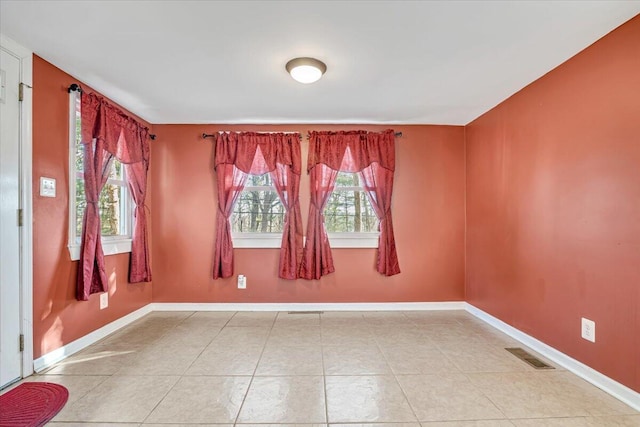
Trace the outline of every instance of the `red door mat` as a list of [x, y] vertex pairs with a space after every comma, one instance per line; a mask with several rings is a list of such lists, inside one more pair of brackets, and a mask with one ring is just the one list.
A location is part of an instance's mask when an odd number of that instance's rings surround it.
[[26, 382], [0, 396], [0, 427], [34, 427], [43, 425], [54, 417], [63, 407], [67, 401], [68, 397], [68, 390], [63, 386], [56, 384], [44, 382]]

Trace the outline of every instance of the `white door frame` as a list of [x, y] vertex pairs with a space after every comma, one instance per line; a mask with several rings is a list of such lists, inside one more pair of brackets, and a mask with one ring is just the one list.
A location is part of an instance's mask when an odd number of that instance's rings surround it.
[[0, 46], [4, 50], [20, 59], [20, 80], [25, 86], [23, 92], [23, 100], [20, 106], [20, 193], [20, 206], [23, 210], [23, 225], [20, 229], [21, 261], [20, 271], [21, 277], [21, 332], [24, 336], [24, 350], [22, 354], [22, 377], [27, 377], [33, 374], [33, 264], [32, 237], [32, 150], [32, 114], [33, 58], [33, 53], [11, 39], [0, 34]]

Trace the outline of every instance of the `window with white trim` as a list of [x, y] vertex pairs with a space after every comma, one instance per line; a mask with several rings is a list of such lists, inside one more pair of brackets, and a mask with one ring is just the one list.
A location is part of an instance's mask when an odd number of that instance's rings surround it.
[[263, 175], [248, 175], [245, 186], [234, 206], [231, 219], [232, 236], [234, 247], [241, 248], [280, 248], [284, 223], [285, 209], [279, 197], [270, 175], [267, 173]]
[[[99, 208], [101, 224], [101, 237], [104, 255], [131, 252], [132, 209], [133, 203], [127, 184], [124, 165], [114, 158], [111, 162], [111, 170], [107, 181], [101, 192], [99, 199]], [[70, 136], [69, 183], [69, 241], [68, 246], [72, 260], [78, 260], [80, 255], [80, 248], [82, 236], [83, 217], [86, 206], [86, 201], [84, 183], [84, 153], [85, 145], [81, 143], [81, 105], [79, 92], [74, 91], [70, 93], [69, 131]]]
[[327, 231], [331, 246], [335, 248], [378, 248], [379, 221], [361, 182], [360, 173], [338, 172], [335, 183], [335, 187], [324, 210], [324, 223]]

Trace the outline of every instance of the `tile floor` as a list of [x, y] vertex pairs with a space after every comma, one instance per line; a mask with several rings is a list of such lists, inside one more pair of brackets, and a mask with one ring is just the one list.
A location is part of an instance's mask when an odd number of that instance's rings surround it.
[[463, 311], [438, 312], [326, 312], [322, 314], [289, 314], [285, 312], [155, 312], [27, 381], [50, 381], [65, 385], [70, 391], [69, 401], [50, 426], [156, 426], [286, 424], [365, 426], [380, 423], [402, 423], [383, 427], [530, 426], [640, 426], [640, 413], [563, 369], [535, 370], [503, 349], [521, 345]]

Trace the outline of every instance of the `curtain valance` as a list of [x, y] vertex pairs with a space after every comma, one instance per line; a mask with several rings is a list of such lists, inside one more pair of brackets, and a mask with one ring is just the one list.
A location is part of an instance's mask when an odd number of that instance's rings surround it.
[[144, 161], [148, 162], [150, 153], [148, 139], [149, 129], [101, 97], [91, 93], [81, 93], [81, 111], [82, 129], [81, 133], [82, 143], [89, 144], [94, 139], [100, 140], [101, 148], [114, 156], [122, 163], [129, 164]]
[[217, 134], [215, 138], [215, 169], [220, 164], [232, 164], [244, 173], [255, 175], [261, 175], [275, 170], [278, 164], [290, 168], [293, 173], [301, 175], [300, 133], [282, 133], [226, 132]]
[[395, 151], [394, 147], [395, 135], [393, 130], [388, 130], [381, 132], [355, 131], [320, 132], [309, 132], [309, 152], [307, 170], [310, 171], [316, 164], [321, 163], [332, 169], [347, 172], [359, 172], [368, 167], [373, 163], [377, 163], [382, 167], [391, 171], [395, 171]]

